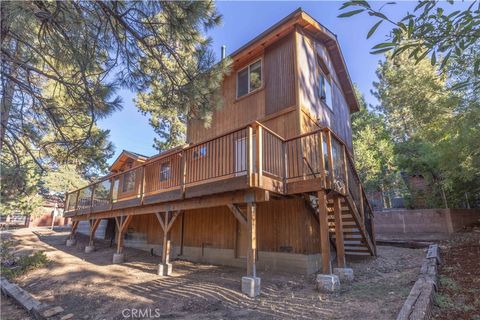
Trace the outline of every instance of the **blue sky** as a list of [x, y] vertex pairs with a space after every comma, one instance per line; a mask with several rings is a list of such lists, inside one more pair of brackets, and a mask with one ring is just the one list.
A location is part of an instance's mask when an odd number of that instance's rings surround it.
[[[332, 1], [319, 1], [261, 2], [255, 1], [237, 2], [217, 1], [217, 8], [223, 16], [223, 24], [208, 33], [213, 38], [213, 48], [219, 57], [221, 45], [226, 45], [227, 55], [232, 52], [299, 7], [301, 7], [318, 21], [328, 28], [337, 35], [352, 80], [366, 97], [368, 103], [376, 104], [375, 100], [370, 93], [372, 82], [376, 80], [375, 72], [378, 62], [383, 57], [369, 53], [372, 46], [383, 40], [388, 30], [387, 25], [381, 26], [373, 37], [367, 40], [366, 36], [371, 27], [377, 20], [364, 14], [348, 18], [337, 18], [342, 2]], [[135, 94], [125, 89], [119, 92], [123, 100], [124, 108], [110, 117], [99, 122], [101, 128], [111, 130], [110, 139], [114, 143], [116, 154], [109, 160], [110, 164], [123, 149], [129, 150], [150, 156], [158, 153], [152, 146], [155, 134], [148, 122], [148, 118], [140, 113], [133, 103]], [[392, 18], [403, 16], [406, 11], [411, 10], [415, 7], [416, 2], [409, 1], [398, 3], [386, 11]], [[382, 2], [374, 2], [374, 6], [380, 6]]]

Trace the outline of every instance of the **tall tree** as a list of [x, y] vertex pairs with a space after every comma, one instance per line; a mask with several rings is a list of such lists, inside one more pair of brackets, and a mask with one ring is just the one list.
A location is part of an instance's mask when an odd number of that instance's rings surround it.
[[394, 143], [390, 133], [386, 127], [383, 116], [368, 108], [365, 100], [362, 94], [356, 89], [357, 100], [359, 101], [360, 111], [352, 115], [352, 128], [353, 142], [355, 153], [355, 164], [367, 192], [371, 193], [378, 192], [385, 193], [393, 189], [397, 190], [401, 188], [401, 182], [398, 177], [398, 173], [395, 164]]
[[[30, 171], [32, 163], [40, 171], [63, 164], [75, 164], [84, 174], [106, 169], [106, 159], [112, 155], [112, 146], [108, 139], [108, 131], [97, 128], [96, 121], [121, 108], [121, 101], [114, 93], [120, 85], [146, 94], [155, 94], [156, 101], [139, 103], [141, 110], [152, 115], [151, 123], [165, 139], [178, 136], [176, 122], [191, 117], [207, 120], [211, 111], [220, 106], [218, 84], [226, 69], [225, 64], [214, 65], [209, 46], [209, 39], [203, 37], [203, 31], [221, 23], [213, 1], [185, 1], [179, 2], [157, 1], [1, 1], [1, 103], [0, 142], [2, 169], [19, 173], [16, 177], [27, 177], [21, 173]], [[2, 177], [2, 193], [11, 181]], [[23, 187], [14, 190], [26, 190], [32, 181], [23, 180]], [[29, 167], [26, 167], [25, 157], [30, 158]], [[165, 121], [174, 125], [162, 126]]]
[[[367, 1], [361, 0], [351, 0], [343, 3], [340, 10], [349, 10], [340, 14], [339, 17], [350, 17], [357, 14], [365, 13], [378, 19], [367, 34], [367, 38], [371, 37], [382, 24], [388, 24], [391, 30], [387, 35], [385, 41], [374, 46], [372, 53], [383, 53], [391, 50], [393, 57], [407, 50], [410, 56], [419, 62], [429, 55], [432, 65], [437, 64], [443, 69], [450, 58], [460, 61], [470, 58], [472, 72], [462, 81], [456, 82], [455, 87], [472, 86], [480, 91], [480, 56], [475, 49], [480, 43], [480, 1], [471, 1], [466, 8], [458, 9], [456, 1], [422, 0], [418, 1], [413, 12], [407, 12], [400, 20], [395, 20], [389, 17], [385, 11], [386, 7], [395, 5], [395, 1], [382, 4], [377, 8]], [[440, 54], [442, 59], [437, 59]]]

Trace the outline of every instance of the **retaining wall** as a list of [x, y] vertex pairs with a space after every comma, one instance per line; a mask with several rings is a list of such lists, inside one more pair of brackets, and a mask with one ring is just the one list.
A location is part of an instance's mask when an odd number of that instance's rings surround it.
[[447, 238], [450, 234], [474, 223], [480, 221], [480, 209], [424, 209], [404, 210], [392, 210], [379, 212], [375, 212], [375, 228], [378, 239], [386, 238], [399, 237], [403, 238], [436, 239]]

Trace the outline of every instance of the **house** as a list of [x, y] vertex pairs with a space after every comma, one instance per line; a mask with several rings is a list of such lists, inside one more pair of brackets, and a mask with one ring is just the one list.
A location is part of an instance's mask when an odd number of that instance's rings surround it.
[[66, 201], [66, 213], [73, 221], [71, 244], [79, 221], [89, 221], [91, 242], [85, 250], [93, 250], [93, 238], [101, 220], [109, 219], [115, 224], [117, 249], [113, 262], [123, 261], [122, 251], [125, 244], [162, 253], [159, 274], [168, 276], [172, 267], [168, 259], [179, 257], [188, 260], [247, 268], [247, 275], [242, 282], [242, 289], [259, 288], [256, 269], [284, 270], [309, 274], [320, 270], [323, 274], [332, 274], [332, 261], [340, 268], [346, 268], [346, 255], [375, 255], [375, 246], [372, 211], [354, 167], [350, 115], [359, 108], [336, 36], [302, 10], [298, 9], [230, 55], [234, 71], [225, 79], [223, 86], [224, 108], [214, 113], [211, 126], [207, 128], [198, 121], [189, 121], [186, 145], [149, 158], [125, 151], [112, 166], [112, 174], [89, 186], [70, 192]]

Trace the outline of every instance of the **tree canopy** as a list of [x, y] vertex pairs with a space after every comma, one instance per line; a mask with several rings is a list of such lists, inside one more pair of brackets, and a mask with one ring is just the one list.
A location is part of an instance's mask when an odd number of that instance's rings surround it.
[[[75, 165], [77, 172], [88, 177], [107, 169], [106, 160], [113, 155], [113, 146], [108, 139], [109, 132], [98, 127], [95, 122], [122, 107], [120, 98], [115, 93], [120, 86], [138, 92], [137, 106], [150, 117], [150, 122], [160, 137], [157, 146], [180, 144], [183, 132], [181, 125], [189, 118], [208, 119], [212, 111], [222, 105], [218, 87], [224, 73], [228, 71], [227, 61], [215, 65], [209, 39], [203, 36], [204, 31], [219, 24], [221, 20], [212, 1], [184, 1], [180, 2], [158, 1], [1, 1], [1, 79], [2, 87], [0, 140], [2, 171], [13, 173], [2, 176], [2, 185], [14, 190], [25, 192], [32, 183], [25, 172], [41, 172], [64, 165]], [[10, 188], [11, 184], [19, 187]]]

